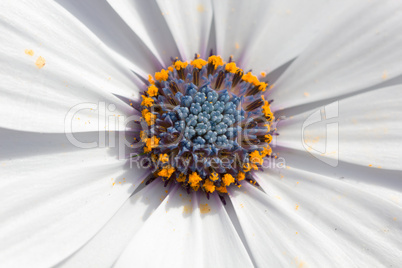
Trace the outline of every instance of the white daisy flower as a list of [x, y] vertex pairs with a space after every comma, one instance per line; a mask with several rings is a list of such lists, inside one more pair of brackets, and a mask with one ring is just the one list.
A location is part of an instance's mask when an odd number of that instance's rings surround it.
[[[394, 0], [368, 1], [229, 0], [151, 0], [16, 1], [4, 0], [0, 4], [0, 93], [0, 263], [2, 267], [388, 267], [398, 267], [402, 262], [402, 127], [402, 49], [402, 3]], [[172, 160], [190, 159], [189, 166]], [[222, 165], [228, 159], [230, 166]]]

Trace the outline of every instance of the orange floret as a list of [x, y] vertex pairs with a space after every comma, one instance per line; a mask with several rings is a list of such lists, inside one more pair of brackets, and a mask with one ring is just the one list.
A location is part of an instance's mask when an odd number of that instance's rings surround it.
[[239, 69], [236, 65], [235, 62], [229, 62], [231, 63], [227, 63], [225, 67], [225, 70], [228, 72], [233, 73], [237, 73], [235, 72]]
[[219, 186], [221, 187], [216, 187], [216, 191], [217, 191], [221, 193], [227, 193], [227, 190], [225, 186]]
[[199, 189], [196, 187], [199, 187], [199, 182], [203, 180], [202, 179], [197, 173], [198, 172], [193, 172], [193, 173], [189, 175], [189, 183], [191, 187], [195, 188]]
[[266, 90], [266, 86], [267, 88], [268, 84], [264, 82], [262, 82], [258, 85], [258, 89], [263, 92], [267, 91]]
[[141, 131], [140, 132], [140, 137], [142, 142], [146, 142], [146, 141], [148, 138], [147, 134], [145, 133], [147, 132]]
[[224, 63], [221, 57], [219, 56], [213, 55], [208, 58], [208, 63], [209, 63], [213, 64], [214, 68], [215, 69], [219, 68], [218, 67], [223, 65]]
[[148, 75], [148, 80], [151, 85], [155, 84], [155, 82], [152, 76], [153, 75]]
[[253, 163], [258, 163], [258, 164], [262, 165], [264, 160], [263, 159], [263, 158], [259, 152], [260, 151], [253, 151], [250, 155], [250, 161]]
[[253, 75], [251, 72], [247, 72], [249, 73], [243, 75], [242, 77], [242, 81], [243, 80], [256, 86], [259, 86], [260, 83], [257, 77], [258, 76]]
[[164, 167], [163, 168], [163, 169], [158, 172], [158, 175], [162, 177], [168, 178], [172, 175], [175, 170], [175, 168], [169, 165]]
[[149, 126], [153, 125], [154, 123], [155, 125], [156, 115], [153, 114], [146, 109], [145, 108], [142, 112], [142, 115], [144, 119], [148, 125]]
[[169, 161], [169, 158], [167, 154], [160, 154], [159, 156], [159, 160], [163, 163], [165, 163]]
[[153, 106], [154, 102], [155, 101], [151, 98], [144, 96], [146, 95], [141, 95], [143, 99], [143, 100], [141, 104], [142, 106], [146, 106], [149, 107]]
[[182, 173], [176, 178], [177, 182], [178, 182], [182, 183], [185, 182], [186, 178], [186, 175]]
[[168, 78], [168, 71], [167, 71], [163, 69], [159, 72], [156, 72], [155, 75], [155, 79], [159, 81], [166, 81]]
[[196, 68], [200, 69], [207, 64], [207, 63], [208, 62], [203, 59], [196, 59], [192, 61], [191, 60], [191, 65]]
[[266, 155], [271, 155], [272, 151], [272, 148], [268, 146], [266, 147], [264, 147], [263, 151], [261, 153], [263, 157], [268, 156]]
[[272, 136], [269, 134], [268, 134], [263, 137], [265, 137], [265, 141], [266, 143], [270, 143], [272, 140]]
[[209, 178], [211, 181], [217, 181], [219, 179], [219, 175], [215, 172], [213, 172]]
[[229, 174], [225, 174], [222, 179], [223, 182], [225, 186], [229, 186], [230, 184], [234, 183], [234, 178], [233, 176]]
[[238, 181], [241, 181], [245, 179], [245, 173], [241, 172], [239, 172], [236, 178]]
[[203, 187], [205, 190], [205, 191], [210, 193], [214, 192], [216, 187], [212, 181], [208, 179], [204, 182]]
[[151, 85], [150, 88], [149, 86], [147, 92], [150, 97], [154, 97], [158, 95], [158, 89], [155, 85]]
[[250, 163], [245, 163], [243, 166], [243, 171], [245, 172], [249, 172], [251, 169], [252, 168]]
[[148, 138], [146, 141], [146, 144], [144, 148], [144, 152], [147, 153], [152, 151], [152, 149], [157, 147], [159, 143], [160, 139], [154, 136], [152, 138]]
[[262, 107], [262, 111], [266, 118], [270, 121], [274, 120], [273, 119], [273, 113], [271, 112], [269, 102], [265, 100], [264, 96], [261, 96], [262, 100], [263, 98], [264, 104]]
[[188, 64], [187, 62], [183, 62], [179, 60], [177, 60], [174, 64], [174, 66], [176, 70], [180, 70], [186, 68]]

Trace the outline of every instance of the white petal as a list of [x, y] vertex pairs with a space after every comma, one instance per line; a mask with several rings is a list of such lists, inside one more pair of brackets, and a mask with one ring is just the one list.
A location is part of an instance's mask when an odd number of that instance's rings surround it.
[[264, 1], [254, 0], [250, 1], [232, 0], [224, 0], [220, 1], [212, 1], [214, 9], [214, 14], [217, 48], [217, 54], [221, 55], [226, 61], [230, 55], [233, 55], [236, 62], [242, 63], [247, 50], [251, 45], [255, 38], [259, 36], [261, 29], [266, 21], [267, 16], [265, 16], [267, 10], [270, 6], [270, 1]]
[[246, 69], [252, 68], [255, 72], [266, 71], [271, 71], [297, 56], [325, 26], [329, 23], [328, 14], [335, 18], [338, 10], [342, 9], [347, 3], [346, 1], [319, 1], [314, 0], [307, 3], [294, 0], [279, 0], [269, 1], [253, 0], [249, 1], [233, 0], [226, 0], [222, 1], [213, 1], [217, 40], [217, 47], [218, 53], [226, 59], [231, 55]]
[[[65, 152], [78, 151], [83, 149], [76, 146], [70, 142], [64, 133], [43, 133], [23, 132], [0, 128], [0, 141], [1, 139], [0, 148], [1, 153], [0, 156], [0, 160], [7, 160], [19, 158], [25, 158], [31, 156], [35, 156]], [[79, 142], [86, 143], [91, 143], [99, 140], [99, 133], [95, 132], [84, 132], [82, 133], [75, 133], [74, 136]]]
[[329, 165], [336, 166], [340, 160], [369, 167], [401, 170], [402, 149], [400, 142], [402, 138], [402, 111], [400, 107], [402, 100], [402, 86], [399, 85], [376, 90], [341, 100], [323, 107], [325, 111], [321, 118], [320, 108], [296, 116], [281, 122], [278, 128], [279, 135], [277, 139], [277, 145], [298, 150], [306, 150], [317, 158], [317, 161], [328, 161]]
[[207, 55], [207, 47], [212, 20], [212, 13], [213, 15], [212, 6], [210, 0], [197, 0], [191, 1], [169, 0], [156, 0], [175, 40], [182, 59], [187, 60], [193, 59], [195, 53], [199, 53], [204, 59]]
[[330, 22], [343, 19], [343, 12], [345, 8], [351, 5], [352, 1], [336, 0], [325, 1], [317, 0], [306, 2], [295, 0], [277, 0], [273, 1], [266, 1], [271, 3], [268, 10], [264, 10], [260, 17], [264, 18], [262, 30], [255, 26], [259, 31], [256, 36], [251, 45], [247, 50], [244, 65], [246, 68], [251, 68], [257, 72], [261, 71], [270, 72], [298, 56], [302, 53]]
[[217, 195], [211, 195], [210, 200], [206, 200], [205, 196], [194, 193], [189, 197], [184, 190], [175, 188], [171, 191], [165, 200], [149, 219], [139, 233], [135, 236], [118, 261], [115, 267], [128, 267], [134, 263], [139, 267], [253, 267], [246, 251]]
[[248, 246], [252, 253], [252, 257], [257, 267], [279, 267], [302, 266], [305, 264], [310, 267], [345, 267], [341, 265], [348, 260], [343, 252], [339, 250], [338, 245], [325, 237], [318, 229], [312, 228], [308, 222], [284, 210], [282, 206], [277, 202], [275, 197], [268, 196], [245, 182], [240, 190], [234, 189], [230, 190], [230, 197], [237, 215]]
[[274, 168], [294, 168], [314, 173], [320, 174], [324, 176], [342, 180], [354, 185], [358, 188], [363, 190], [371, 194], [386, 200], [402, 207], [402, 189], [401, 170], [395, 170], [375, 168], [367, 166], [362, 166], [351, 163], [340, 161], [336, 167], [330, 166], [326, 161], [321, 161], [311, 154], [309, 152], [281, 147], [277, 147], [273, 150], [278, 153], [280, 156], [268, 166], [269, 169]]
[[[327, 267], [334, 267], [337, 261], [341, 263], [337, 267], [386, 267], [397, 266], [402, 260], [400, 244], [402, 233], [400, 218], [402, 208], [382, 199], [344, 181], [291, 168], [279, 170], [279, 173], [271, 171], [270, 174], [262, 174], [257, 177], [259, 183], [268, 194], [267, 199], [277, 204], [283, 213], [297, 219], [301, 222], [308, 222], [308, 229], [324, 235], [324, 240], [320, 244], [316, 239], [309, 237], [304, 237], [304, 248], [308, 250], [315, 244], [319, 244], [322, 248], [331, 252], [327, 260], [335, 262]], [[309, 257], [313, 260], [320, 256], [316, 251], [310, 251]], [[346, 255], [340, 259], [335, 256], [339, 254]], [[303, 231], [298, 230], [298, 237]], [[336, 247], [329, 246], [332, 242]], [[309, 267], [309, 260], [305, 262]]]
[[127, 161], [117, 159], [110, 149], [102, 148], [89, 150], [34, 156], [6, 161], [2, 161], [0, 165], [0, 201], [2, 205], [0, 209], [0, 257], [2, 265], [6, 267], [51, 267], [73, 253], [97, 233], [127, 199], [144, 177], [144, 171], [128, 170], [124, 167]]
[[130, 197], [113, 217], [85, 246], [81, 248], [72, 256], [57, 266], [60, 267], [70, 267], [74, 268], [79, 267], [95, 268], [106, 267], [104, 268], [112, 267], [114, 263], [123, 251], [132, 238], [140, 229], [148, 218], [164, 199], [159, 198], [164, 194], [166, 189], [162, 181], [155, 181], [134, 195]]
[[276, 84], [271, 96], [275, 101], [273, 105], [274, 110], [281, 109], [336, 97], [372, 86], [402, 74], [402, 51], [398, 48], [402, 47], [402, 35], [398, 34], [402, 31], [401, 1], [360, 1], [342, 14], [341, 18], [335, 21], [297, 58], [280, 78]]
[[179, 53], [176, 44], [159, 8], [155, 1], [142, 1], [120, 0], [107, 0], [110, 4], [135, 33], [140, 37], [145, 44], [165, 67], [170, 65], [171, 61], [170, 57], [174, 57], [179, 56]]
[[87, 28], [106, 46], [109, 53], [116, 56], [117, 64], [124, 64], [139, 75], [146, 79], [148, 78], [148, 74], [153, 72], [161, 68], [161, 64], [151, 51], [139, 36], [138, 37], [106, 1], [88, 0], [77, 1], [61, 0], [57, 0], [58, 3], [81, 22]]
[[[2, 51], [0, 58], [3, 63], [0, 67], [0, 93], [2, 97], [0, 101], [0, 126], [19, 130], [45, 132], [64, 132], [67, 112], [77, 104], [105, 102], [115, 104], [115, 108], [112, 114], [121, 115], [130, 114], [132, 109], [111, 93], [119, 94], [129, 98], [138, 98], [138, 90], [134, 89], [133, 79], [134, 75], [129, 73], [129, 69], [118, 64], [116, 58], [109, 53], [106, 47], [74, 18], [64, 10], [52, 2], [46, 1], [2, 1], [0, 8], [4, 11], [0, 19], [0, 24]], [[73, 131], [89, 131], [98, 130], [97, 121], [99, 116], [88, 108], [76, 117], [81, 119]], [[36, 66], [40, 57], [46, 62], [44, 66]], [[107, 115], [100, 115], [101, 119], [105, 119]]]

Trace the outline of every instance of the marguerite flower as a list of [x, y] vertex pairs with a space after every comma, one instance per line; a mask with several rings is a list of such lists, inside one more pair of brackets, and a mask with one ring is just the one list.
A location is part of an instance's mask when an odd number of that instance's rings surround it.
[[[264, 1], [172, 0], [138, 1], [133, 0], [85, 1], [5, 0], [0, 3], [1, 62], [0, 105], [1, 149], [0, 174], [0, 262], [2, 267], [366, 267], [398, 267], [402, 262], [401, 185], [402, 55], [402, 4], [398, 1], [302, 1], [292, 0]], [[204, 166], [188, 166], [171, 160], [183, 155], [188, 159], [202, 159]], [[232, 165], [236, 154], [244, 157], [236, 168], [219, 165], [226, 158]], [[176, 143], [167, 142], [174, 136]]]

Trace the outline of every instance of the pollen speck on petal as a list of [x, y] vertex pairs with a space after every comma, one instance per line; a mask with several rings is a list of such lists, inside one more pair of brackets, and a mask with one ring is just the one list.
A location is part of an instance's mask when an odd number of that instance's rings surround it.
[[387, 70], [384, 70], [382, 75], [382, 79], [385, 80], [388, 78], [388, 74]]
[[34, 51], [31, 49], [25, 49], [25, 54], [30, 55], [28, 56], [33, 56], [34, 55]]
[[197, 7], [197, 11], [201, 13], [205, 11], [205, 9], [203, 5], [201, 4], [200, 3]]
[[44, 67], [46, 63], [45, 59], [41, 56], [39, 56], [35, 63], [36, 66], [38, 66], [36, 67], [40, 69]]
[[209, 203], [204, 204], [200, 204], [200, 208], [199, 206], [201, 214], [206, 214], [210, 212], [211, 210], [211, 209], [208, 204]]

